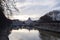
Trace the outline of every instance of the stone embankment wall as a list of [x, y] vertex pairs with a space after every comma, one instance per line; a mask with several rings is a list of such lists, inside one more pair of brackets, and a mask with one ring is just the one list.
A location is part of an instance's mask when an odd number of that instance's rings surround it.
[[39, 26], [35, 26], [36, 28], [46, 30], [57, 32], [60, 32], [60, 23], [40, 23], [40, 25]]

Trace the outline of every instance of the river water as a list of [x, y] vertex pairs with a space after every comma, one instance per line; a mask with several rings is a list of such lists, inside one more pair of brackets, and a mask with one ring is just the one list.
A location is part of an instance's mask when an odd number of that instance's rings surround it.
[[21, 29], [17, 30], [12, 30], [11, 34], [9, 36], [9, 40], [60, 40], [60, 34], [58, 33], [51, 32], [47, 31], [37, 30], [31, 29], [33, 30], [24, 29]]

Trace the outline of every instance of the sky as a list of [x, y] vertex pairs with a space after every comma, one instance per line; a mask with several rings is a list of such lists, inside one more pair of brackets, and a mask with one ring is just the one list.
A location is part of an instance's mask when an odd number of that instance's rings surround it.
[[55, 10], [60, 10], [60, 0], [16, 0], [17, 2], [15, 4], [17, 8], [18, 10], [19, 8], [20, 13], [15, 12], [13, 12], [18, 14], [14, 14], [12, 18], [13, 19], [14, 17], [14, 19], [27, 20], [30, 16], [31, 19], [36, 20], [40, 18], [40, 17], [44, 15], [50, 11]]

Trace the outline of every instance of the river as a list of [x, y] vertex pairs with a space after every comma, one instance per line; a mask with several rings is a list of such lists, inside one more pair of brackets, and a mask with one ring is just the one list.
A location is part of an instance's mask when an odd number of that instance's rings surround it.
[[9, 40], [60, 40], [60, 34], [59, 33], [49, 32], [49, 31], [37, 30], [31, 29], [33, 30], [24, 29], [21, 29], [17, 30], [12, 30], [11, 34], [9, 36]]

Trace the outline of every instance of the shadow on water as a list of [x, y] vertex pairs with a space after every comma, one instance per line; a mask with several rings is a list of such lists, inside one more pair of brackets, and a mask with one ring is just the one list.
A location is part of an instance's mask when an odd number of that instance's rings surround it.
[[38, 36], [43, 40], [60, 40], [60, 33], [51, 32], [42, 30], [39, 30], [40, 35]]

